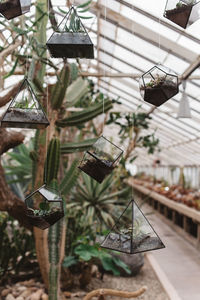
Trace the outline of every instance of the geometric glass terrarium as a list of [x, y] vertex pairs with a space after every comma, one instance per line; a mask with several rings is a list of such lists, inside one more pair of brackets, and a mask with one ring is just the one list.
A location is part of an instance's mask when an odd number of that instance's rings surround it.
[[179, 92], [178, 83], [178, 76], [171, 70], [165, 67], [159, 65], [153, 67], [148, 71], [141, 76], [139, 83], [140, 91], [141, 95], [144, 100], [145, 101], [158, 107], [159, 106], [166, 102], [167, 100], [171, 98]]
[[109, 175], [113, 170], [118, 162], [120, 158], [123, 153], [123, 150], [118, 147], [108, 140], [103, 136], [102, 136], [97, 139], [97, 140], [88, 151], [86, 151], [82, 160], [78, 168], [80, 169], [97, 181], [97, 182], [101, 183], [107, 175]]
[[64, 216], [63, 203], [62, 199], [58, 191], [49, 187], [45, 185], [44, 185], [26, 197], [25, 202], [27, 210], [26, 209], [26, 214], [31, 225], [35, 226], [41, 229], [45, 229], [49, 227], [55, 223]]
[[196, 21], [200, 18], [200, 1], [192, 0], [179, 0], [181, 1], [175, 0], [168, 0], [166, 4], [164, 15], [166, 18], [180, 26], [185, 29], [186, 27], [190, 25]]
[[121, 252], [128, 254], [135, 254], [141, 252], [143, 252], [165, 248], [165, 246], [147, 219], [137, 205], [134, 200], [131, 200], [127, 207], [115, 224], [101, 245], [100, 247]]
[[56, 31], [52, 35], [49, 39], [46, 44], [50, 52], [52, 57], [57, 58], [94, 58], [93, 44], [88, 34], [77, 13], [75, 8], [72, 6], [66, 16], [59, 25]]
[[30, 11], [31, 1], [32, 0], [0, 0], [0, 12], [5, 18], [9, 20], [26, 13]]
[[8, 108], [2, 118], [1, 123], [1, 127], [24, 128], [42, 129], [46, 128], [49, 124], [49, 122], [45, 113], [38, 101], [30, 84], [26, 78], [25, 78], [21, 85], [17, 94], [10, 104]]

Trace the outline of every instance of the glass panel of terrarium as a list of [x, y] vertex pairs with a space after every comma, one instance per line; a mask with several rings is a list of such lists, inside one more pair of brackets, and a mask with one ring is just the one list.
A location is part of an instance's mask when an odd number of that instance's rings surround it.
[[126, 253], [131, 254], [153, 250], [162, 248], [166, 247], [164, 245], [148, 221], [134, 201], [133, 199], [127, 207], [114, 226], [102, 244], [102, 247]]
[[71, 8], [64, 19], [62, 21], [59, 25], [58, 27], [58, 31], [61, 32], [73, 32], [71, 33], [78, 32], [85, 32], [85, 30], [80, 19], [77, 14], [76, 10], [73, 8]]
[[89, 151], [90, 154], [91, 152], [96, 156], [94, 157], [98, 157], [98, 159], [105, 161], [110, 164], [112, 165], [121, 155], [123, 151], [111, 142], [106, 139], [106, 138], [102, 136], [94, 143], [92, 147]]
[[27, 80], [24, 80], [19, 92], [12, 102], [10, 106], [10, 108], [14, 108], [29, 109], [33, 109], [38, 110], [39, 108], [39, 104], [35, 96], [32, 92], [28, 84]]
[[40, 189], [40, 193], [49, 201], [61, 201], [61, 198], [59, 194], [56, 190], [52, 190], [49, 188], [45, 187], [41, 187]]

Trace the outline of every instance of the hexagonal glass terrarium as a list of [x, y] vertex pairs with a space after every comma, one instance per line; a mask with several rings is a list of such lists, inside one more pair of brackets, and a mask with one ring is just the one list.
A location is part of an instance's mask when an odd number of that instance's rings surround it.
[[136, 253], [165, 248], [165, 247], [161, 240], [147, 219], [137, 205], [133, 199], [129, 203], [127, 207], [117, 221], [101, 245], [101, 247], [129, 254], [134, 254]]
[[94, 58], [93, 44], [88, 34], [77, 13], [75, 8], [72, 6], [66, 16], [59, 25], [58, 28], [52, 35], [49, 39], [46, 44], [52, 56], [56, 58]]
[[103, 136], [101, 136], [85, 154], [79, 166], [79, 168], [98, 182], [101, 183], [107, 175], [109, 175], [113, 170], [118, 162], [120, 158], [123, 153], [123, 150], [118, 147], [111, 142]]
[[197, 21], [200, 17], [200, 1], [192, 0], [167, 0], [166, 5], [164, 13], [164, 17], [165, 17], [171, 21], [185, 29], [188, 26]]
[[141, 95], [144, 100], [145, 101], [158, 107], [174, 96], [179, 92], [178, 83], [178, 77], [173, 71], [168, 69], [168, 68], [158, 65], [153, 67], [148, 71], [142, 75], [139, 82]]
[[0, 0], [0, 12], [5, 18], [9, 20], [26, 13], [30, 11], [31, 1], [32, 0]]
[[46, 128], [49, 124], [49, 122], [45, 113], [38, 101], [29, 81], [25, 78], [21, 85], [17, 94], [15, 98], [11, 102], [8, 108], [2, 118], [1, 123], [1, 127], [24, 128], [38, 129], [42, 129]]
[[56, 223], [56, 222], [64, 216], [63, 203], [61, 196], [57, 190], [53, 189], [52, 188], [45, 185], [44, 185], [26, 197], [25, 202], [27, 209], [26, 213], [29, 221], [31, 225], [35, 226], [41, 229], [45, 229]]

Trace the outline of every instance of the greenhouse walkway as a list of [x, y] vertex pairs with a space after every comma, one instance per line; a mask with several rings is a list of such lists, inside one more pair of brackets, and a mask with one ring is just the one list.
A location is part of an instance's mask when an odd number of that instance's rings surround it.
[[[159, 214], [154, 211], [154, 213], [148, 216], [149, 220], [164, 243], [166, 247], [165, 249], [153, 251], [147, 255], [155, 271], [163, 284], [170, 295], [170, 300], [200, 300], [200, 252], [191, 245], [185, 240], [160, 218]], [[152, 211], [152, 208], [146, 206], [144, 210], [146, 212]]]

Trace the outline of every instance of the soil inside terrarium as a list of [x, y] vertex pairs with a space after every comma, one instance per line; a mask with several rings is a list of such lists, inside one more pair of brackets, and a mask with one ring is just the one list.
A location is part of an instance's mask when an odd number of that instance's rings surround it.
[[141, 252], [163, 248], [164, 246], [160, 239], [158, 237], [154, 236], [153, 237], [149, 235], [145, 234], [141, 234], [133, 237], [132, 246], [131, 243], [131, 238], [129, 235], [113, 233], [112, 231], [102, 245], [105, 249], [106, 248], [118, 251], [132, 254], [136, 253]]
[[41, 229], [45, 229], [50, 227], [50, 226], [54, 224], [65, 215], [64, 214], [62, 211], [58, 211], [47, 214], [49, 215], [41, 216], [37, 216], [30, 214], [32, 213], [28, 211], [30, 210], [27, 210], [27, 216], [31, 225], [35, 226]]
[[21, 15], [22, 14], [21, 5], [19, 0], [6, 0], [8, 1], [1, 2], [0, 5], [0, 13], [8, 19], [12, 19], [13, 18]]
[[108, 175], [113, 171], [114, 167], [110, 161], [106, 160], [100, 160], [98, 159], [92, 158], [85, 161], [83, 161], [79, 168], [94, 179], [100, 183], [104, 180], [104, 178]]
[[165, 83], [157, 85], [153, 87], [145, 87], [144, 98], [145, 101], [154, 105], [158, 107], [159, 106], [164, 103], [169, 99], [174, 96], [177, 92], [177, 87], [175, 83], [171, 81], [170, 83]]
[[37, 128], [44, 128], [49, 124], [47, 119], [42, 110], [30, 109], [13, 108], [9, 108], [4, 116], [2, 120], [2, 127], [8, 127]]
[[166, 10], [165, 13], [165, 17], [167, 18], [178, 25], [184, 28], [186, 28], [188, 23], [191, 11], [193, 6], [192, 5], [188, 5], [182, 4], [182, 6], [174, 8], [175, 9], [170, 10]]

